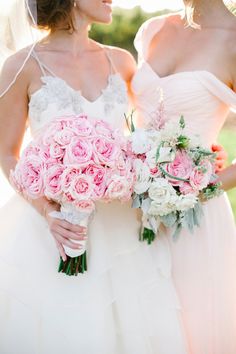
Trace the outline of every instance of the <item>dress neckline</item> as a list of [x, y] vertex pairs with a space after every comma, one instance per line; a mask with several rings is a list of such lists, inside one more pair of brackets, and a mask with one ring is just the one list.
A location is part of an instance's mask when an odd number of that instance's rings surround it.
[[200, 75], [202, 74], [207, 75], [213, 79], [213, 80], [219, 84], [225, 89], [232, 94], [236, 95], [236, 93], [226, 84], [221, 80], [214, 74], [208, 70], [196, 70], [182, 71], [171, 74], [164, 76], [160, 76], [145, 59], [144, 61], [143, 59], [142, 63], [145, 64], [148, 69], [155, 75], [157, 79], [162, 80], [166, 80], [183, 75]]
[[83, 91], [74, 89], [66, 80], [61, 78], [61, 77], [49, 75], [44, 75], [40, 77], [40, 78], [42, 82], [42, 86], [30, 95], [30, 100], [40, 92], [46, 84], [50, 81], [56, 80], [60, 82], [68, 89], [74, 93], [79, 95], [83, 100], [89, 104], [94, 104], [98, 102], [103, 96], [105, 91], [109, 90], [113, 78], [117, 77], [121, 80], [123, 80], [120, 74], [121, 73], [116, 72], [114, 73], [110, 73], [107, 78], [107, 82], [106, 86], [102, 89], [100, 94], [96, 99], [92, 100], [87, 99], [82, 93], [82, 92]]

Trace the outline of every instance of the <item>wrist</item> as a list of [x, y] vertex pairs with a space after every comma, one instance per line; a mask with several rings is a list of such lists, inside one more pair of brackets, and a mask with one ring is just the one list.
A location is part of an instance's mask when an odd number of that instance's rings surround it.
[[48, 200], [44, 203], [42, 213], [43, 217], [45, 217], [47, 219], [49, 213], [53, 211], [58, 211], [60, 208], [59, 204], [56, 203], [56, 202], [49, 200]]

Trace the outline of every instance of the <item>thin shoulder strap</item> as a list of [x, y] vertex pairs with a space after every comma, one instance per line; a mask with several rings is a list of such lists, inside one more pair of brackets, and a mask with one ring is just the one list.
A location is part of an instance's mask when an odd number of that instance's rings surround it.
[[28, 54], [27, 55], [19, 69], [16, 73], [12, 80], [8, 85], [5, 90], [1, 93], [0, 94], [0, 98], [2, 98], [12, 87], [15, 83], [18, 77], [24, 68], [30, 57], [31, 56], [35, 46], [38, 43], [34, 43], [29, 50]]
[[117, 70], [112, 58], [111, 51], [112, 50], [108, 47], [104, 47], [105, 53], [108, 60], [110, 64], [110, 73], [112, 74], [117, 72]]
[[43, 63], [42, 63], [37, 54], [35, 50], [33, 48], [31, 55], [37, 62], [43, 75], [43, 76], [47, 76], [47, 72], [51, 74], [52, 76], [56, 77], [55, 73], [46, 65]]

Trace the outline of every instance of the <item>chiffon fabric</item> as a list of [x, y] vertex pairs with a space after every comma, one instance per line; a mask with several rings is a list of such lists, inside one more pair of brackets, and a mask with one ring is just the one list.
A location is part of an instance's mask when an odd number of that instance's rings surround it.
[[[177, 242], [173, 242], [169, 231], [162, 237], [169, 244], [171, 259], [171, 272], [180, 303], [180, 313], [187, 339], [187, 354], [236, 354], [236, 236], [235, 225], [229, 202], [225, 194], [208, 202], [204, 206], [204, 217], [199, 228], [195, 229], [193, 234], [183, 230]], [[180, 72], [161, 78], [152, 68], [147, 61], [147, 51], [152, 39], [165, 25], [166, 17], [152, 19], [143, 24], [138, 33], [135, 40], [135, 45], [139, 55], [139, 68], [133, 80], [132, 86], [135, 94], [138, 108], [146, 123], [157, 118], [157, 113], [160, 106], [160, 91], [163, 94], [165, 118], [177, 122], [182, 114], [184, 116], [188, 132], [197, 135], [204, 146], [209, 147], [216, 141], [230, 108], [236, 108], [236, 94], [212, 73], [204, 70]]]

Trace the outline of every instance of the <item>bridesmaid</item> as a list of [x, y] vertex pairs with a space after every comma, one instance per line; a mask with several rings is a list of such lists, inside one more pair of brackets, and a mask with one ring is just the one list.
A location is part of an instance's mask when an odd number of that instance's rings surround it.
[[[216, 141], [218, 134], [224, 123], [230, 107], [236, 108], [236, 71], [235, 67], [236, 53], [235, 35], [236, 31], [236, 19], [228, 10], [222, 0], [185, 0], [185, 17], [179, 14], [153, 18], [143, 24], [138, 33], [135, 42], [140, 61], [138, 70], [132, 84], [139, 110], [147, 122], [154, 118], [159, 104], [159, 88], [163, 88], [166, 118], [177, 121], [183, 114], [190, 131], [200, 135], [204, 144], [209, 147]], [[184, 230], [176, 244], [172, 240], [170, 234], [166, 231], [166, 237], [170, 246], [172, 258], [172, 273], [181, 305], [181, 314], [188, 340], [188, 354], [236, 354], [236, 236], [234, 220], [226, 195], [222, 197], [212, 200], [204, 205], [204, 217], [200, 227], [191, 235]], [[219, 173], [219, 178], [222, 182], [222, 189], [227, 190], [236, 186], [236, 166], [232, 165]]]

